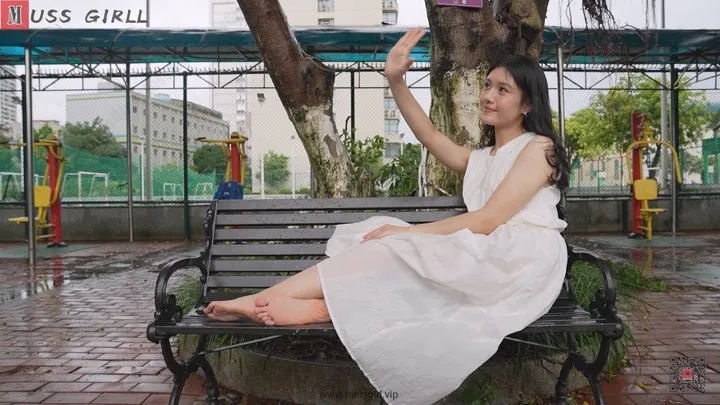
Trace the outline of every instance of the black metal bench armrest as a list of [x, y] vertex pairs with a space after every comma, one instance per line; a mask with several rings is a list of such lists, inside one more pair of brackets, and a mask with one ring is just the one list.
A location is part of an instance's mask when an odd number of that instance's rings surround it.
[[203, 280], [206, 273], [203, 262], [203, 256], [191, 258], [181, 258], [172, 261], [163, 266], [158, 275], [155, 288], [155, 307], [154, 320], [148, 327], [147, 334], [149, 340], [158, 343], [159, 339], [155, 332], [154, 326], [158, 321], [167, 322], [177, 322], [182, 315], [182, 311], [177, 304], [176, 297], [172, 294], [167, 294], [167, 287], [171, 276], [177, 271], [184, 268], [195, 267], [199, 269], [203, 274]]
[[575, 262], [585, 262], [592, 265], [600, 271], [603, 283], [603, 289], [597, 291], [590, 308], [592, 315], [598, 317], [602, 317], [610, 321], [616, 322], [618, 326], [613, 334], [614, 339], [622, 336], [623, 332], [622, 322], [617, 315], [616, 306], [616, 300], [617, 292], [614, 271], [609, 262], [598, 255], [590, 251], [572, 246], [568, 246], [569, 264], [570, 269]]
[[174, 273], [178, 270], [189, 267], [195, 267], [203, 271], [202, 257], [196, 257], [192, 258], [181, 258], [172, 261], [163, 266], [159, 273], [156, 281], [155, 294], [155, 307], [156, 311], [161, 311], [166, 308], [166, 294], [167, 286], [172, 275]]

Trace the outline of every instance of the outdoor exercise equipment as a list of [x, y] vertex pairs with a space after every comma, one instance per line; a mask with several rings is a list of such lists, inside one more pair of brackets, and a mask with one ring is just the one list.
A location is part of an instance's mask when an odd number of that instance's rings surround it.
[[[49, 239], [48, 247], [66, 247], [62, 237], [61, 202], [60, 194], [62, 173], [65, 161], [62, 144], [56, 135], [52, 134], [43, 139], [33, 143], [38, 156], [46, 162], [45, 170], [40, 184], [34, 186], [36, 240]], [[20, 224], [28, 223], [28, 217], [9, 218], [9, 222]], [[9, 144], [13, 146], [25, 147], [25, 144]], [[46, 229], [47, 233], [41, 233]], [[48, 212], [50, 217], [48, 221]]]
[[658, 185], [656, 180], [651, 178], [645, 178], [642, 162], [645, 147], [652, 144], [667, 146], [672, 152], [677, 183], [682, 183], [679, 160], [675, 148], [668, 142], [655, 139], [648, 116], [642, 113], [632, 113], [632, 128], [631, 135], [633, 141], [626, 151], [626, 160], [628, 167], [628, 173], [632, 196], [632, 218], [630, 238], [645, 238], [652, 241], [652, 224], [653, 216], [662, 213], [666, 209], [658, 208], [651, 208], [648, 202], [657, 200], [658, 194]]
[[245, 143], [249, 138], [240, 135], [238, 132], [233, 132], [228, 139], [208, 139], [204, 137], [195, 139], [201, 142], [211, 144], [221, 144], [224, 152], [228, 158], [224, 180], [220, 184], [214, 195], [214, 200], [227, 199], [243, 199], [243, 194], [245, 175], [243, 162], [247, 157], [245, 149]]

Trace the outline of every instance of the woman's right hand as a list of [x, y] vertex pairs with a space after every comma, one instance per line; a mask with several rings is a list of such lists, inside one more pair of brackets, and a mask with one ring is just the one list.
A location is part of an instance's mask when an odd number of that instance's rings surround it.
[[402, 79], [404, 74], [408, 71], [414, 60], [408, 56], [412, 50], [419, 41], [424, 35], [424, 32], [421, 28], [417, 27], [405, 33], [387, 55], [384, 72], [388, 80]]

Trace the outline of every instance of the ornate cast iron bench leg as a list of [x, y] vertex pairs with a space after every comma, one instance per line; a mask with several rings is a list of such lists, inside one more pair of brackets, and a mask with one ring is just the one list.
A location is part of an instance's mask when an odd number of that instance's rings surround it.
[[169, 369], [174, 375], [174, 385], [169, 404], [178, 405], [181, 397], [181, 394], [187, 379], [201, 367], [207, 380], [207, 396], [206, 403], [210, 405], [219, 405], [219, 388], [218, 383], [211, 366], [205, 357], [204, 351], [208, 339], [208, 335], [201, 335], [194, 354], [188, 359], [182, 363], [178, 363], [173, 354], [171, 346], [168, 337], [160, 339], [163, 357]]

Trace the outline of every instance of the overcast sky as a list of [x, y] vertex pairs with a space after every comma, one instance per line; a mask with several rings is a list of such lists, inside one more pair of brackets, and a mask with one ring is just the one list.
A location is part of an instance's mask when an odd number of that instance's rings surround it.
[[[151, 0], [151, 26], [156, 27], [180, 28], [193, 27], [209, 27], [209, 1], [197, 0]], [[720, 29], [720, 19], [717, 12], [719, 0], [695, 0], [673, 1], [665, 1], [666, 27], [676, 29]], [[630, 25], [640, 28], [646, 27], [646, 3], [651, 0], [609, 0], [614, 15], [619, 26]], [[427, 26], [425, 0], [399, 0], [399, 25], [416, 25]], [[546, 25], [569, 25], [566, 13], [568, 0], [550, 0], [546, 21]], [[569, 0], [571, 14], [574, 26], [584, 26], [581, 8], [581, 0]], [[657, 18], [657, 28], [660, 24], [660, 16], [661, 0], [656, 0]], [[655, 26], [651, 16], [650, 27]], [[563, 15], [561, 20], [561, 9]]]
[[[151, 7], [150, 12], [151, 28], [209, 28], [210, 0], [150, 0]], [[665, 5], [666, 27], [674, 29], [720, 29], [720, 20], [716, 11], [719, 0], [685, 0], [683, 1], [667, 1]], [[661, 0], [656, 0], [656, 15], [647, 12], [648, 0], [609, 0], [618, 27], [629, 26], [640, 28], [660, 26]], [[546, 21], [547, 26], [569, 26], [571, 16], [574, 27], [585, 27], [581, 6], [581, 0], [550, 0]], [[36, 92], [34, 119], [53, 119], [65, 121], [65, 92]], [[399, 4], [398, 24], [402, 26], [427, 26], [425, 0], [398, 0]], [[568, 114], [586, 105], [591, 91], [566, 93], [566, 106]], [[189, 91], [190, 100], [207, 105], [208, 91]], [[428, 91], [421, 90], [415, 93], [427, 112], [430, 99]], [[409, 135], [410, 141], [414, 140], [404, 122], [399, 130]], [[181, 97], [180, 91], [164, 91], [174, 97]], [[94, 81], [86, 81], [86, 88], [94, 88]], [[557, 97], [551, 92], [551, 102], [555, 105]], [[106, 4], [117, 4], [118, 0], [106, 0]], [[53, 88], [63, 88], [65, 83], [58, 83]], [[128, 0], [134, 4], [140, 0]], [[409, 77], [412, 82], [417, 78]]]

